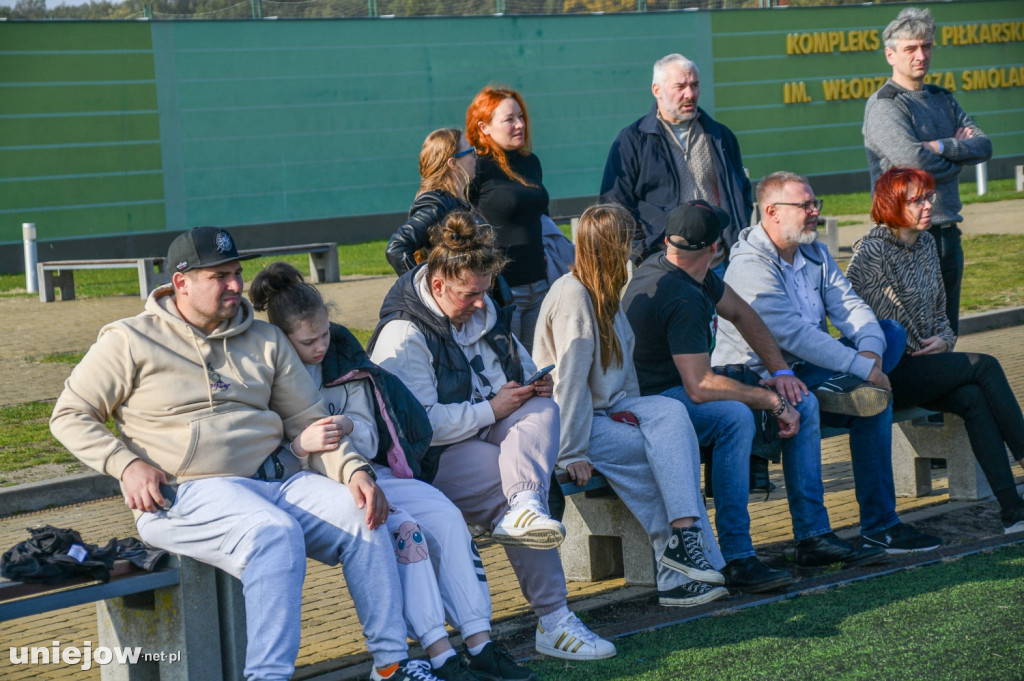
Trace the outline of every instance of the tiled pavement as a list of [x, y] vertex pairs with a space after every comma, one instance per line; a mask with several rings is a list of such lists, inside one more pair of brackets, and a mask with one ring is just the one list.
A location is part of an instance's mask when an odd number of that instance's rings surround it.
[[[304, 593], [302, 642], [296, 678], [304, 678], [365, 659], [360, 629], [345, 588], [341, 570], [310, 562]], [[81, 647], [88, 640], [96, 644], [95, 605], [86, 605], [0, 624], [0, 678], [12, 681], [24, 679], [99, 680], [97, 667], [85, 672], [71, 665], [12, 665], [6, 648], [17, 646], [51, 646], [53, 641]], [[131, 515], [119, 497], [77, 505], [0, 519], [0, 550], [26, 538], [25, 527], [47, 524], [78, 529], [86, 541], [103, 544], [112, 536], [121, 537], [135, 535]], [[855, 528], [858, 518], [846, 437], [826, 439], [822, 451], [827, 503], [835, 530]], [[496, 621], [530, 623], [532, 618], [522, 617], [528, 610], [502, 550], [488, 539], [480, 542], [493, 600]], [[963, 337], [957, 349], [991, 353], [1000, 359], [1019, 400], [1024, 401], [1024, 327], [1019, 326]], [[791, 539], [791, 525], [782, 485], [781, 468], [772, 466], [772, 480], [780, 487], [766, 503], [752, 497], [750, 509], [755, 544], [766, 544]], [[581, 608], [601, 595], [612, 596], [624, 594], [624, 582], [619, 578], [595, 583], [569, 583], [570, 601]], [[900, 513], [948, 502], [944, 471], [936, 471], [930, 497], [897, 499]], [[1018, 482], [1024, 482], [1017, 466]]]

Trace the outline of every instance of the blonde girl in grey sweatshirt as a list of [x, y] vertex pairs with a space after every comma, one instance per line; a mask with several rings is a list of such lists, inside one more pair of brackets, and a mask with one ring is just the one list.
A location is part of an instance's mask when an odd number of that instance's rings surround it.
[[659, 562], [657, 580], [661, 606], [693, 606], [729, 595], [718, 569], [725, 563], [713, 535], [700, 490], [699, 445], [685, 408], [675, 400], [659, 396], [640, 396], [633, 360], [633, 334], [618, 299], [627, 278], [627, 265], [635, 222], [628, 212], [618, 205], [600, 204], [588, 208], [580, 219], [576, 247], [576, 264], [551, 287], [542, 307], [534, 341], [534, 359], [540, 366], [554, 364], [554, 398], [560, 409], [561, 421], [558, 464], [581, 486], [597, 472], [603, 475], [647, 532]]

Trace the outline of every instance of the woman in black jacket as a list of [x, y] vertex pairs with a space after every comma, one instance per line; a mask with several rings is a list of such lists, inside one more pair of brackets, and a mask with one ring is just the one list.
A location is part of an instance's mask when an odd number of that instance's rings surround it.
[[[423, 143], [419, 157], [419, 170], [422, 180], [416, 197], [409, 211], [409, 218], [390, 238], [386, 251], [386, 258], [399, 276], [418, 265], [416, 255], [420, 250], [429, 248], [428, 229], [438, 223], [452, 210], [470, 211], [467, 195], [467, 187], [475, 175], [476, 151], [459, 129], [445, 128], [430, 133]], [[419, 260], [425, 260], [425, 254]]]

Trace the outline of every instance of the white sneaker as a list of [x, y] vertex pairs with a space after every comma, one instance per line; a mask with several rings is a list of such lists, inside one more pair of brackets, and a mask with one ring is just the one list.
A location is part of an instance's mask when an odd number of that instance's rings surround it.
[[550, 517], [543, 509], [539, 502], [531, 499], [510, 508], [491, 533], [492, 540], [502, 545], [521, 546], [536, 549], [547, 549], [559, 547], [565, 537], [565, 528], [562, 523]]
[[571, 613], [551, 631], [547, 631], [538, 623], [535, 639], [535, 648], [539, 653], [568, 660], [593, 660], [610, 658], [616, 655], [616, 649], [613, 643], [598, 636], [589, 630], [578, 618], [575, 614]]

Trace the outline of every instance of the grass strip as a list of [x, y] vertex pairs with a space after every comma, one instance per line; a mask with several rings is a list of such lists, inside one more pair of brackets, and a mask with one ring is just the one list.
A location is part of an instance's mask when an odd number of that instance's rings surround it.
[[627, 637], [616, 642], [619, 655], [608, 660], [574, 663], [547, 658], [530, 664], [539, 677], [568, 681], [670, 681], [821, 680], [920, 681], [982, 679], [989, 681], [1018, 681], [1024, 677], [1024, 639], [1020, 635], [1024, 621], [1024, 545], [1017, 545], [777, 602]]
[[53, 401], [37, 401], [22, 404], [0, 407], [0, 424], [4, 424], [0, 431], [0, 484], [3, 483], [3, 472], [13, 471], [38, 465], [56, 463], [72, 463], [77, 461], [49, 432], [48, 422], [54, 406]]

